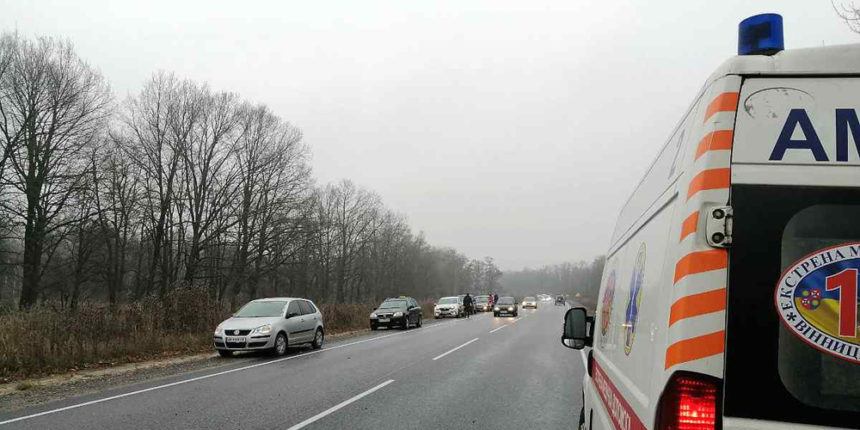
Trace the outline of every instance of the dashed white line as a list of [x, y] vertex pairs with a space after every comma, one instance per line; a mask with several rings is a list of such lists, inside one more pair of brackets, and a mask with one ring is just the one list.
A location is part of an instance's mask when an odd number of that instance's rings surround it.
[[340, 403], [320, 413], [297, 424], [286, 430], [298, 430], [326, 416], [331, 414], [344, 407], [394, 382], [394, 380], [390, 379], [366, 391]]
[[490, 331], [489, 333], [493, 333], [504, 328], [508, 326], [506, 323], [505, 325], [503, 325]]
[[[408, 333], [415, 333], [412, 331], [401, 331], [401, 332], [374, 337], [344, 344], [311, 351], [304, 353], [223, 371], [152, 387], [72, 405], [6, 420], [0, 421], [0, 425], [3, 425], [47, 415], [79, 408], [157, 390], [202, 380], [241, 371], [303, 357], [323, 352], [363, 343], [382, 339]], [[427, 327], [423, 330], [426, 330], [454, 323], [458, 321], [454, 321], [449, 323], [438, 323]]]
[[449, 354], [454, 352], [478, 340], [480, 338], [475, 338], [471, 340], [446, 352], [440, 355], [433, 358], [432, 360], [434, 361], [444, 357]]

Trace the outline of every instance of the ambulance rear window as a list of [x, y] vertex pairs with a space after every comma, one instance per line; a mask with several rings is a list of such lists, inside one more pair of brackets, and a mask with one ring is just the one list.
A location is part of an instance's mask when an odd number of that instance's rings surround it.
[[[853, 319], [851, 294], [854, 283], [860, 276], [860, 186], [808, 186], [752, 184], [732, 184], [730, 201], [734, 217], [729, 259], [723, 413], [725, 417], [822, 426], [830, 428], [856, 428], [860, 420], [860, 350], [855, 346], [860, 340], [853, 336], [859, 332], [843, 322]], [[842, 307], [840, 297], [844, 291], [847, 305]]]
[[[853, 298], [840, 293], [844, 289], [823, 274], [807, 281], [794, 297], [798, 304], [799, 317], [809, 321], [816, 321], [821, 333], [797, 320], [801, 330], [793, 330], [785, 326], [780, 326], [778, 346], [778, 369], [781, 380], [790, 394], [803, 403], [813, 407], [860, 412], [860, 364], [836, 355], [830, 351], [840, 351], [849, 355], [860, 343], [856, 336], [838, 336], [841, 300], [849, 301], [856, 314], [857, 302], [857, 271], [846, 264], [831, 271], [850, 275], [853, 279]], [[781, 271], [790, 270], [798, 262], [808, 258], [810, 270], [816, 265], [827, 263], [830, 258], [838, 258], [839, 245], [860, 242], [860, 205], [815, 205], [799, 211], [786, 223], [781, 242]], [[841, 248], [845, 258], [853, 248]], [[858, 333], [854, 322], [854, 334]], [[805, 272], [802, 266], [798, 273]], [[805, 331], [806, 339], [801, 339]]]

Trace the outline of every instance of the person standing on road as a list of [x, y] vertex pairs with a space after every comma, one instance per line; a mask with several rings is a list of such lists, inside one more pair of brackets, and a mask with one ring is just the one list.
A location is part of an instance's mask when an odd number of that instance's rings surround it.
[[494, 304], [497, 303], [498, 303], [498, 295], [499, 294], [495, 293], [494, 292], [493, 297]]
[[463, 299], [463, 303], [466, 311], [467, 319], [472, 314], [473, 310], [473, 300], [470, 294], [468, 292]]

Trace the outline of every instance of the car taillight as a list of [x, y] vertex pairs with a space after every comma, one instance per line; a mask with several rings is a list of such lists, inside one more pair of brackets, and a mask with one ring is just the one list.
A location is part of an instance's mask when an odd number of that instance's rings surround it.
[[670, 379], [661, 397], [657, 413], [657, 429], [664, 430], [715, 430], [721, 428], [721, 402], [722, 380], [713, 377], [689, 372], [676, 372]]

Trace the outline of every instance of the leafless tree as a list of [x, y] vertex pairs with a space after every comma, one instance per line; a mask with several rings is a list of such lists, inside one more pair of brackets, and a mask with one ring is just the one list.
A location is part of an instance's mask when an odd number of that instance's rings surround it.
[[216, 221], [225, 219], [220, 215], [233, 206], [229, 205], [237, 195], [238, 170], [232, 162], [232, 151], [240, 133], [238, 129], [238, 96], [228, 93], [212, 94], [207, 87], [196, 87], [191, 90], [197, 93], [192, 96], [200, 102], [198, 116], [192, 127], [192, 132], [187, 136], [176, 141], [179, 151], [182, 156], [185, 201], [188, 214], [187, 219], [191, 230], [185, 262], [184, 278], [187, 283], [192, 284], [197, 274], [202, 249], [214, 238], [223, 232], [213, 227], [225, 228], [229, 225], [218, 225]]
[[179, 185], [179, 176], [182, 165], [182, 150], [191, 134], [200, 114], [200, 101], [195, 98], [195, 92], [192, 83], [180, 81], [172, 74], [156, 73], [146, 84], [138, 96], [128, 100], [125, 114], [122, 120], [123, 127], [118, 135], [127, 156], [136, 163], [142, 174], [141, 181], [144, 216], [151, 254], [146, 278], [138, 295], [149, 293], [154, 286], [162, 295], [169, 287], [173, 267], [172, 238], [172, 225]]
[[296, 233], [297, 223], [290, 221], [304, 218], [303, 209], [308, 206], [310, 170], [307, 164], [307, 148], [303, 145], [301, 132], [275, 115], [266, 107], [245, 105], [241, 113], [241, 134], [235, 150], [240, 182], [239, 203], [232, 280], [232, 297], [236, 297], [243, 288], [247, 286], [249, 294], [254, 295], [261, 276], [272, 268], [285, 263], [293, 253], [278, 244], [303, 242]]
[[8, 154], [9, 168], [4, 174], [4, 182], [21, 194], [22, 198], [5, 199], [0, 205], [24, 226], [23, 278], [19, 307], [24, 308], [32, 307], [39, 295], [46, 241], [46, 237], [56, 230], [75, 220], [62, 218], [61, 214], [72, 195], [79, 190], [86, 175], [86, 150], [103, 132], [111, 99], [108, 88], [101, 76], [75, 54], [71, 43], [48, 38], [42, 38], [35, 41], [18, 39], [15, 44], [13, 58], [0, 84], [0, 110], [3, 134]]
[[832, 6], [837, 15], [846, 23], [851, 30], [857, 33], [860, 33], [860, 8], [857, 7], [854, 2], [840, 3], [833, 1]]
[[100, 151], [92, 150], [93, 165], [92, 174], [93, 197], [97, 215], [97, 221], [104, 246], [104, 257], [103, 273], [109, 304], [114, 305], [117, 301], [117, 295], [123, 289], [126, 270], [128, 244], [137, 229], [133, 224], [138, 211], [138, 204], [140, 169], [126, 157], [123, 151], [114, 141], [104, 141], [104, 148]]

